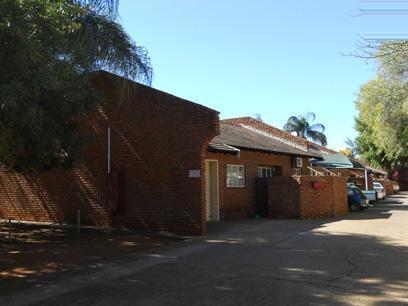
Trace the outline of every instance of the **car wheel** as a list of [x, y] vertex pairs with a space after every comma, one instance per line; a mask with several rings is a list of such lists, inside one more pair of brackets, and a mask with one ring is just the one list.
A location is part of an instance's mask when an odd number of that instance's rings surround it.
[[356, 203], [352, 203], [350, 207], [350, 209], [352, 212], [356, 212], [361, 210], [361, 206]]

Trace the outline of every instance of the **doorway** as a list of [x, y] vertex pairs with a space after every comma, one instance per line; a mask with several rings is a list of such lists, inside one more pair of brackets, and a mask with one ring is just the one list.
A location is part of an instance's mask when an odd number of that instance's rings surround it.
[[205, 160], [205, 175], [206, 197], [206, 221], [213, 221], [217, 222], [220, 220], [219, 211], [219, 179], [218, 160]]

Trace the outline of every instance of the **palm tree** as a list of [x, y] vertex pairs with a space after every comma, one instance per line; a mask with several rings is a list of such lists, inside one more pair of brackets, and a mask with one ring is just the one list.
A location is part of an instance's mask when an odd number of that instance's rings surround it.
[[81, 7], [72, 17], [77, 26], [66, 35], [67, 43], [64, 55], [75, 63], [79, 63], [81, 71], [85, 73], [103, 69], [126, 78], [141, 81], [145, 83], [150, 84], [152, 77], [152, 69], [147, 51], [142, 47], [136, 44], [117, 21], [119, 0], [73, 0], [73, 2]]
[[321, 144], [321, 145], [326, 146], [327, 144], [327, 139], [325, 133], [324, 135], [325, 127], [323, 124], [311, 124], [315, 119], [315, 114], [311, 112], [302, 115], [296, 116], [291, 116], [287, 121], [283, 128], [286, 131], [292, 133], [296, 133], [297, 136], [306, 139], [310, 139]]
[[353, 157], [357, 157], [359, 154], [358, 148], [358, 144], [356, 142], [349, 138], [348, 137], [345, 141], [345, 142], [347, 146], [346, 150], [347, 149], [351, 152], [350, 156]]

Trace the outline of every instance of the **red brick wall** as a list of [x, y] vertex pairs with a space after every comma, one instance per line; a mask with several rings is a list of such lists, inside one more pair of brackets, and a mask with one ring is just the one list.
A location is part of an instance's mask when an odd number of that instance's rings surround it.
[[345, 185], [346, 185], [344, 180], [340, 178], [332, 178], [333, 190], [333, 200], [334, 212], [336, 216], [339, 215], [343, 215], [348, 213], [349, 212], [348, 199], [347, 190]]
[[[319, 218], [332, 217], [338, 215], [344, 214], [348, 212], [348, 203], [346, 187], [347, 179], [346, 177], [341, 177], [329, 176], [325, 177], [305, 176], [299, 177], [300, 187], [300, 218]], [[312, 182], [319, 182], [322, 188], [316, 189], [312, 187]]]
[[299, 185], [298, 178], [290, 177], [273, 177], [268, 179], [268, 216], [274, 218], [276, 217], [281, 218], [298, 218], [300, 209], [300, 190]]
[[[3, 172], [0, 176], [0, 218], [11, 218], [21, 220], [72, 223], [75, 219], [75, 210], [80, 207], [84, 224], [105, 226], [126, 227], [171, 231], [176, 233], [197, 235], [206, 233], [203, 174], [200, 178], [189, 178], [189, 170], [200, 170], [204, 173], [204, 159], [209, 141], [218, 134], [218, 113], [212, 110], [139, 84], [133, 83], [129, 89], [129, 101], [120, 101], [118, 89], [113, 85], [115, 81], [112, 76], [104, 73], [95, 82], [95, 86], [103, 90], [106, 98], [106, 103], [96, 111], [82, 118], [82, 133], [86, 136], [87, 142], [82, 151], [82, 160], [74, 171], [58, 171], [37, 176], [22, 176]], [[114, 215], [106, 207], [107, 129], [109, 124], [112, 130], [111, 171], [120, 174], [120, 210]]]
[[[285, 177], [279, 178], [272, 178], [268, 180], [268, 204], [270, 217], [284, 217], [313, 218], [327, 218], [348, 213], [348, 202], [346, 188], [347, 177], [323, 176], [301, 176], [299, 177], [289, 178]], [[312, 182], [319, 182], [321, 187], [318, 190], [312, 187]]]
[[[264, 153], [262, 152], [247, 151], [241, 150], [240, 157], [230, 154], [207, 152], [206, 159], [219, 160], [220, 204], [220, 214], [221, 218], [241, 218], [250, 216], [255, 214], [256, 202], [256, 186], [257, 170], [258, 166], [281, 166], [283, 170], [283, 176], [293, 176], [292, 157], [289, 155]], [[226, 170], [227, 164], [245, 165], [246, 186], [243, 188], [228, 188], [226, 185]], [[307, 158], [303, 158], [303, 173], [309, 173], [307, 167], [309, 163]]]
[[11, 218], [16, 220], [27, 221], [62, 223], [75, 223], [77, 210], [81, 208], [81, 220], [84, 225], [111, 226], [112, 222], [110, 214], [105, 204], [106, 168], [106, 124], [101, 109], [83, 117], [81, 133], [87, 138], [88, 144], [81, 148], [81, 158], [74, 170], [68, 171], [59, 170], [38, 175], [20, 175], [4, 170], [0, 170], [0, 218]]

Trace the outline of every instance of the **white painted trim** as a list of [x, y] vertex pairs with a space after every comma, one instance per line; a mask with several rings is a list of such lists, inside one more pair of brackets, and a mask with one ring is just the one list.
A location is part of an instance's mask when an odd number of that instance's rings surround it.
[[283, 143], [287, 144], [304, 151], [308, 152], [307, 146], [303, 146], [296, 143], [288, 140], [284, 138], [276, 136], [270, 133], [254, 128], [251, 126], [246, 125], [242, 124], [241, 127], [242, 127], [257, 133], [268, 137], [279, 141]]
[[229, 148], [239, 153], [241, 150], [239, 149], [224, 143], [222, 144]]

